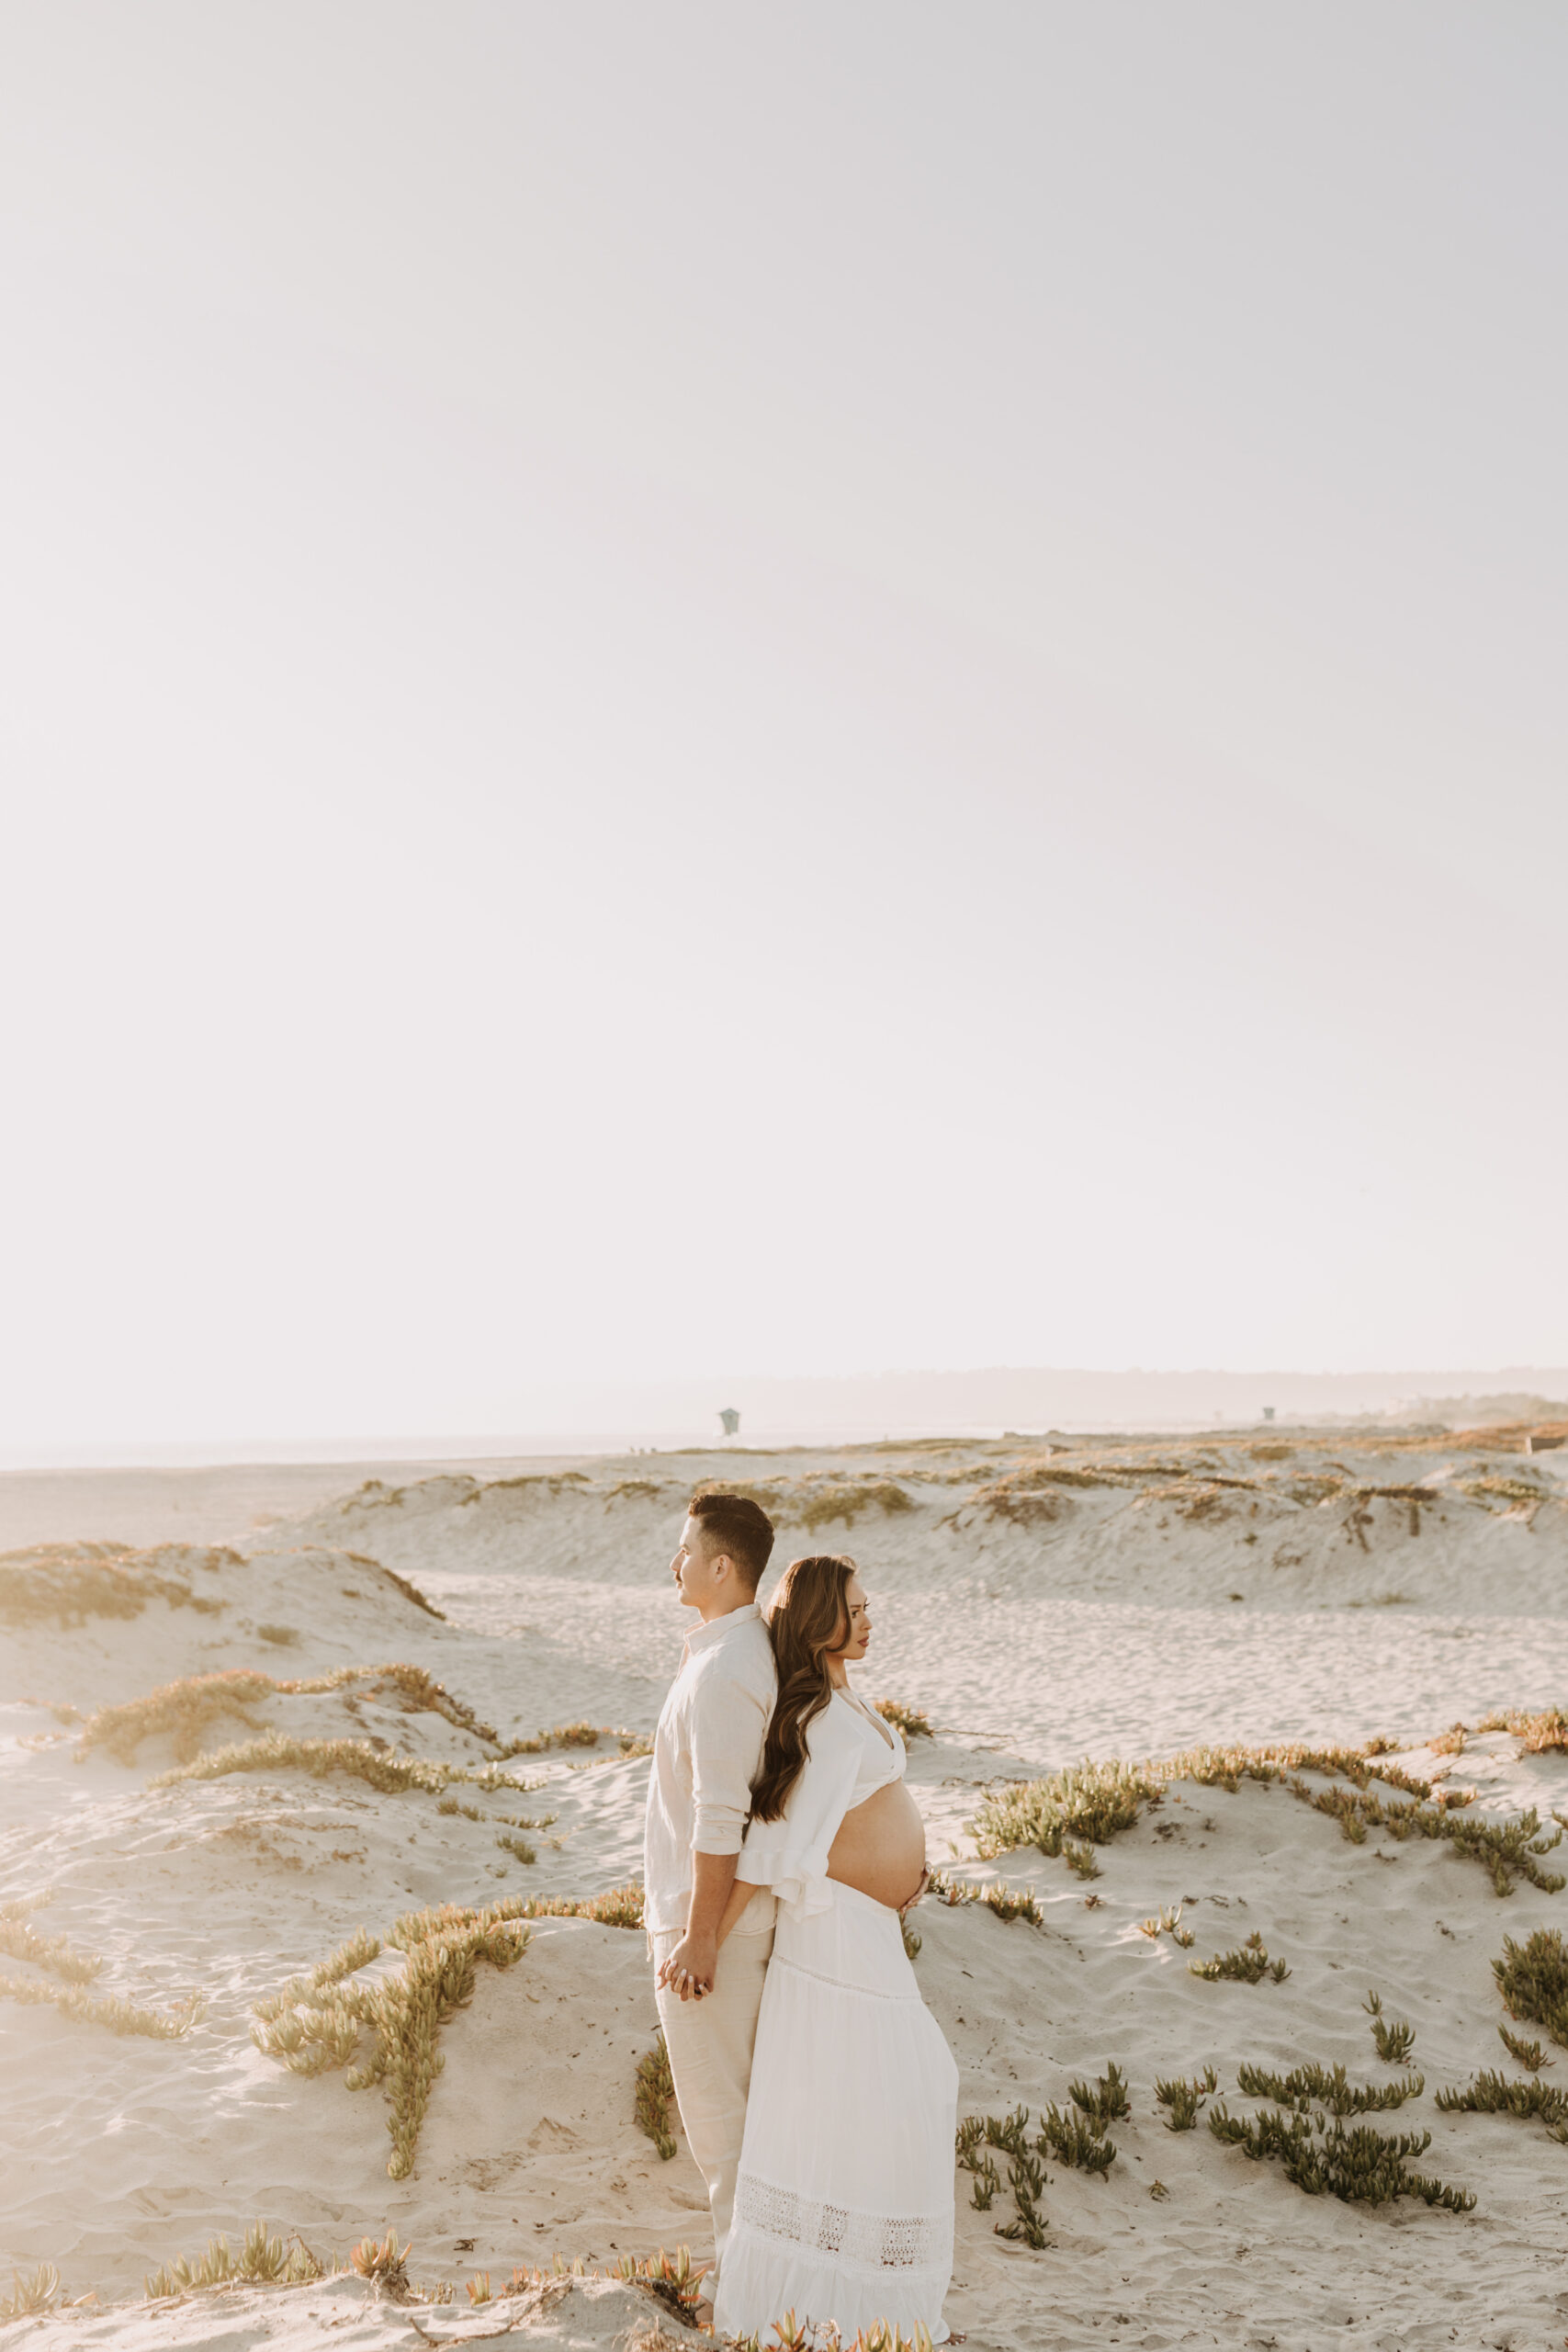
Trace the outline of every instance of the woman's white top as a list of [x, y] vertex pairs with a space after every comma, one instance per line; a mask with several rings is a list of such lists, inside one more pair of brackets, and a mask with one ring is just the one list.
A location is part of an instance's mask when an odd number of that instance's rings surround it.
[[788, 1914], [802, 1920], [830, 1906], [827, 1866], [830, 1847], [845, 1815], [906, 1773], [906, 1749], [895, 1725], [886, 1725], [886, 1736], [845, 1693], [836, 1690], [827, 1707], [812, 1720], [807, 1731], [807, 1760], [790, 1792], [781, 1818], [768, 1823], [753, 1820], [748, 1825], [737, 1875], [744, 1883], [770, 1886]]

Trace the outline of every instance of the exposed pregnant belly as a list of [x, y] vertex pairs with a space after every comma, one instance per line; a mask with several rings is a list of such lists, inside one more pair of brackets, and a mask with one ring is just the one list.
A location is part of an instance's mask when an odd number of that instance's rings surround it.
[[925, 1833], [920, 1815], [903, 1781], [890, 1783], [845, 1815], [829, 1853], [827, 1876], [854, 1888], [892, 1909], [910, 1901], [917, 1889], [925, 1860]]

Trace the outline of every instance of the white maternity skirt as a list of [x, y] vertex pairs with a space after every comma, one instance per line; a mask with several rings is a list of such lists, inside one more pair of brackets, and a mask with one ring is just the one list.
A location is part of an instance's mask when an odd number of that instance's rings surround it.
[[781, 1912], [760, 2012], [731, 2231], [721, 2267], [715, 2318], [717, 2335], [772, 2338], [773, 2324], [789, 2312], [816, 2327], [833, 2322], [847, 2339], [881, 2319], [909, 2334], [922, 2323], [937, 2342], [947, 2335], [941, 2311], [952, 2271], [957, 2068], [940, 2028], [924, 2005], [904, 1950], [898, 1914], [851, 1888], [828, 1881], [831, 1907], [801, 1920]]

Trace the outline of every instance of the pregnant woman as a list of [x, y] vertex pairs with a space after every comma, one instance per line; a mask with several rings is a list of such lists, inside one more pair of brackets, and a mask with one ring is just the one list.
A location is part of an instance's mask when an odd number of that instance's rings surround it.
[[945, 2340], [942, 2307], [952, 2268], [956, 2067], [942, 2031], [924, 2006], [903, 1946], [901, 1916], [926, 1883], [923, 1823], [906, 1785], [903, 1741], [850, 1687], [847, 1668], [865, 1656], [872, 1632], [866, 1599], [851, 1558], [816, 1555], [790, 1564], [769, 1611], [779, 1687], [734, 1890], [719, 1932], [719, 1943], [760, 1885], [779, 1897], [776, 1937], [761, 2007], [734, 2211], [714, 2318], [718, 2335], [772, 2338], [772, 2324], [790, 2311], [817, 2326], [834, 2322], [846, 2339], [879, 2319]]

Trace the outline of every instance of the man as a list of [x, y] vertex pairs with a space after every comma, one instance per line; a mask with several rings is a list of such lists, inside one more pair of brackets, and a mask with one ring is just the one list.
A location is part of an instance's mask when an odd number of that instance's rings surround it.
[[773, 1897], [760, 1889], [717, 1953], [717, 1928], [731, 1890], [777, 1687], [771, 1645], [754, 1597], [773, 1544], [773, 1524], [756, 1503], [728, 1494], [702, 1494], [693, 1498], [671, 1567], [680, 1600], [699, 1615], [659, 1722], [649, 1778], [645, 1828], [645, 1916], [656, 1973], [656, 1995], [685, 2137], [707, 2186], [715, 2235], [716, 2268], [706, 2283], [712, 2297], [731, 2220], [756, 2026], [773, 1931]]

